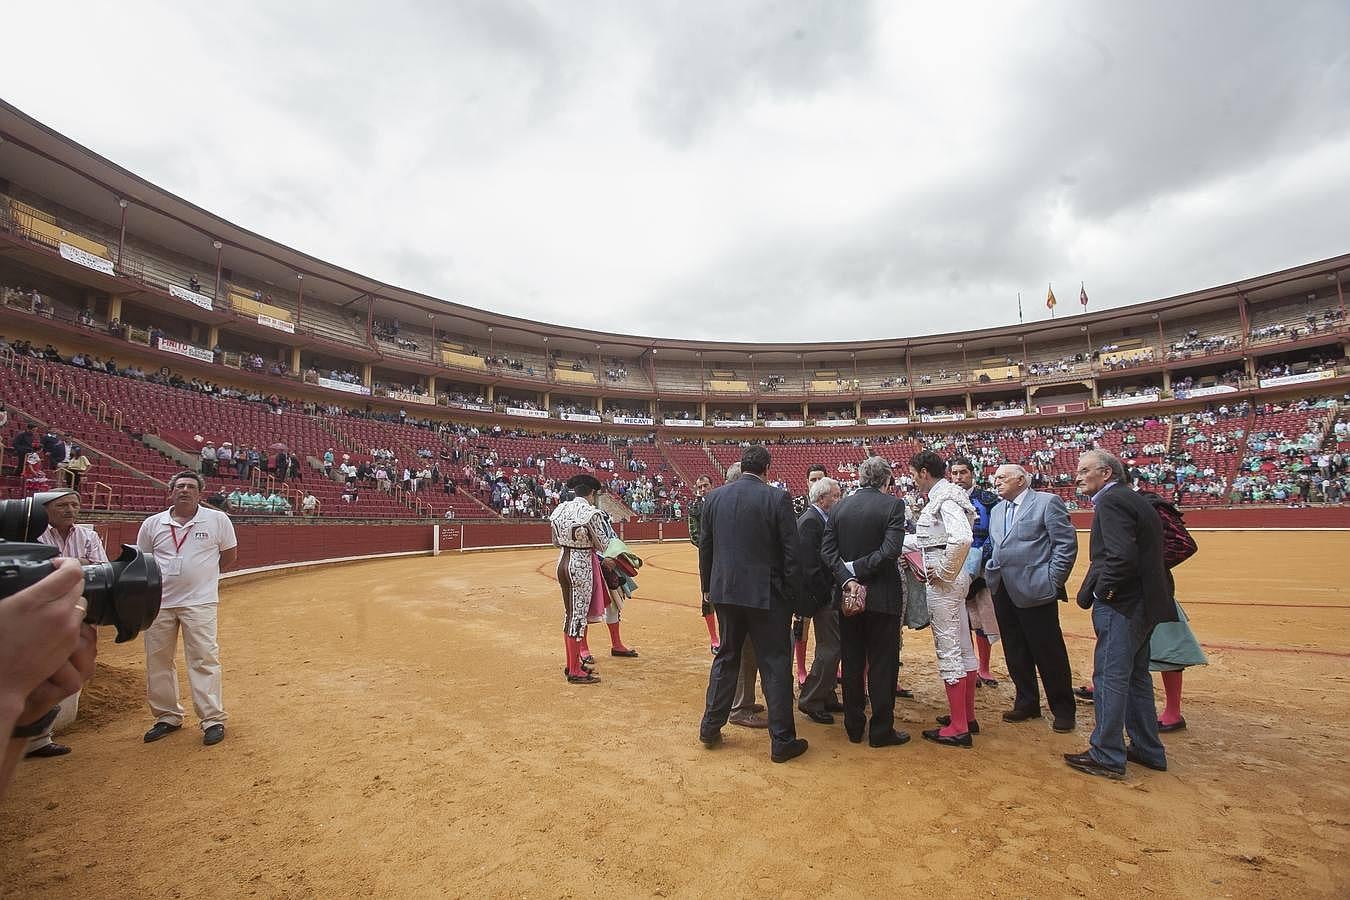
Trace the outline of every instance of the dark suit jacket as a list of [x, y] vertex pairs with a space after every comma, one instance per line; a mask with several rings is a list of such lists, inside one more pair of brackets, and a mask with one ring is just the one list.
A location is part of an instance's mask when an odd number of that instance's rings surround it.
[[1177, 619], [1163, 558], [1161, 521], [1149, 502], [1125, 485], [1117, 483], [1101, 496], [1095, 508], [1090, 541], [1091, 564], [1078, 596], [1079, 605], [1088, 608], [1093, 600], [1109, 604], [1130, 618], [1137, 618], [1149, 625]]
[[[901, 615], [903, 599], [903, 579], [896, 563], [902, 552], [905, 533], [904, 502], [874, 488], [862, 488], [838, 502], [831, 508], [822, 546], [822, 557], [840, 587], [853, 577], [868, 588], [866, 607], [868, 611]], [[853, 562], [854, 574], [848, 572], [844, 562]]]
[[714, 490], [704, 498], [699, 543], [700, 577], [703, 591], [715, 605], [725, 604], [761, 609], [786, 609], [801, 612], [801, 577], [798, 560], [798, 537], [788, 494], [767, 484], [754, 475], [744, 474], [737, 480]]
[[803, 579], [804, 597], [814, 608], [807, 614], [812, 615], [831, 606], [838, 595], [838, 589], [831, 569], [825, 566], [821, 552], [826, 525], [826, 521], [814, 506], [808, 506], [797, 520], [797, 528], [800, 546], [800, 556]]

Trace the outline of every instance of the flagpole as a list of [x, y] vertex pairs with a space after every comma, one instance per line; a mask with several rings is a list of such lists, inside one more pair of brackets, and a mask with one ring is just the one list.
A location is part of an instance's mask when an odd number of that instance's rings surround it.
[[1022, 299], [1019, 291], [1017, 295], [1018, 299], [1019, 324], [1023, 324], [1023, 314]]

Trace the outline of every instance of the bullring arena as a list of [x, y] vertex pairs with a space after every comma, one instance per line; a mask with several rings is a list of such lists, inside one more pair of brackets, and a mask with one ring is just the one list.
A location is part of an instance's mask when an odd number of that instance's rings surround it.
[[[25, 761], [0, 807], [0, 884], [4, 897], [685, 896], [877, 896], [904, 890], [984, 896], [1345, 896], [1350, 890], [1350, 691], [1350, 592], [1342, 575], [1350, 538], [1346, 255], [1186, 294], [1057, 321], [853, 344], [742, 344], [654, 339], [525, 321], [383, 285], [249, 232], [165, 192], [10, 107], [0, 103], [0, 389], [6, 410], [3, 493], [18, 500], [70, 470], [14, 458], [14, 439], [29, 421], [94, 460], [79, 484], [84, 516], [110, 547], [133, 540], [142, 518], [166, 506], [166, 480], [212, 446], [260, 451], [257, 466], [207, 468], [207, 489], [236, 521], [240, 563], [221, 587], [220, 636], [230, 737], [205, 748], [191, 727], [150, 746], [141, 642], [115, 645], [106, 632], [63, 758]], [[846, 483], [872, 453], [903, 465], [921, 447], [973, 456], [986, 480], [998, 461], [1018, 460], [1072, 507], [1081, 547], [1069, 594], [1085, 572], [1090, 514], [1066, 477], [1081, 450], [1098, 444], [1124, 457], [1136, 479], [1180, 503], [1200, 551], [1177, 570], [1177, 590], [1210, 661], [1186, 676], [1186, 730], [1164, 736], [1171, 768], [1106, 782], [1069, 772], [1060, 756], [1085, 746], [1093, 709], [1080, 705], [1076, 734], [1053, 734], [1047, 722], [1000, 723], [1013, 695], [996, 647], [996, 685], [977, 692], [982, 732], [969, 753], [922, 743], [879, 751], [849, 744], [839, 727], [796, 720], [811, 749], [789, 765], [771, 766], [764, 732], [728, 726], [724, 745], [707, 751], [696, 738], [710, 663], [685, 515], [696, 477], [720, 479], [748, 441], [768, 444], [778, 477], [796, 495], [817, 461]], [[591, 632], [603, 683], [576, 687], [559, 678], [559, 595], [545, 517], [559, 481], [588, 470], [607, 481], [624, 536], [645, 560], [622, 625], [638, 659], [611, 659], [602, 627]], [[928, 631], [906, 632], [897, 726], [916, 734], [945, 708]], [[1071, 604], [1061, 609], [1076, 685], [1091, 676], [1090, 617]]]

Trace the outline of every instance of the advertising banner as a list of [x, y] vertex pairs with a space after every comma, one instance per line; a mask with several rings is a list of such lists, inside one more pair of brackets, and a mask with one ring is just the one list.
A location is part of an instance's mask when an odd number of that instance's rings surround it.
[[114, 276], [115, 272], [112, 262], [101, 257], [91, 254], [86, 251], [63, 242], [59, 243], [59, 252], [61, 257], [67, 260], [110, 276]]

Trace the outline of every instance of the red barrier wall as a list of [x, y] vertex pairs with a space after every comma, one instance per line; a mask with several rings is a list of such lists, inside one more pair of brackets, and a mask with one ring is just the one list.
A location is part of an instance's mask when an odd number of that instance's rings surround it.
[[[285, 563], [386, 553], [431, 550], [431, 527], [427, 525], [379, 525], [375, 526], [237, 523], [235, 527], [239, 548], [237, 568], [251, 568]], [[139, 522], [108, 522], [96, 526], [111, 556], [115, 556], [121, 543], [135, 544]]]
[[[1291, 508], [1256, 507], [1224, 509], [1183, 509], [1184, 520], [1187, 528], [1272, 529], [1309, 528], [1350, 528], [1350, 506]], [[1070, 513], [1076, 528], [1090, 529], [1092, 520], [1092, 510], [1083, 510]]]

